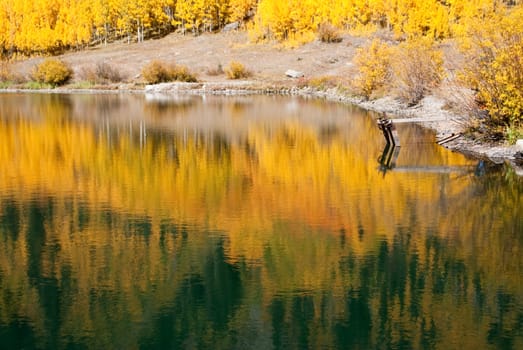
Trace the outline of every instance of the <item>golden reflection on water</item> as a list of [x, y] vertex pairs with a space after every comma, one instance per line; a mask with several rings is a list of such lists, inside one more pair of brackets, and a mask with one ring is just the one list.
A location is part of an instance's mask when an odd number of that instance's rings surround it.
[[[88, 337], [90, 347], [134, 346], [156, 335], [155, 321], [168, 309], [182, 314], [171, 326], [218, 347], [229, 347], [230, 341], [215, 324], [213, 338], [206, 339], [199, 330], [214, 317], [243, 336], [248, 323], [262, 336], [275, 317], [269, 310], [289, 310], [296, 301], [311, 306], [307, 344], [348, 344], [335, 333], [350, 324], [351, 303], [366, 305], [371, 326], [364, 345], [381, 344], [384, 330], [393, 326], [410, 334], [409, 341], [420, 346], [432, 327], [438, 331], [432, 342], [451, 341], [453, 346], [487, 346], [489, 329], [496, 319], [485, 310], [501, 308], [500, 295], [508, 295], [516, 310], [505, 313], [512, 324], [501, 324], [502, 331], [518, 331], [516, 319], [522, 314], [521, 203], [522, 184], [518, 178], [490, 183], [490, 176], [476, 177], [477, 162], [435, 146], [429, 133], [413, 126], [399, 128], [403, 139], [396, 170], [380, 173], [378, 160], [385, 144], [372, 119], [355, 108], [313, 100], [267, 97], [157, 99], [144, 101], [142, 96], [98, 95], [12, 95], [0, 97], [0, 284], [0, 324], [26, 321], [39, 340], [63, 345], [68, 336], [74, 344]], [[389, 329], [386, 344], [397, 344], [402, 333]], [[204, 303], [224, 303], [210, 317]], [[58, 330], [51, 331], [45, 321], [59, 315]], [[207, 290], [207, 299], [191, 299], [198, 287]], [[261, 319], [253, 322], [251, 308], [260, 308]], [[60, 300], [54, 308], [47, 305], [53, 296]], [[474, 304], [479, 292], [485, 299], [480, 306]], [[195, 309], [180, 311], [184, 302]], [[460, 317], [448, 317], [447, 309]], [[512, 336], [519, 345], [522, 337]]]

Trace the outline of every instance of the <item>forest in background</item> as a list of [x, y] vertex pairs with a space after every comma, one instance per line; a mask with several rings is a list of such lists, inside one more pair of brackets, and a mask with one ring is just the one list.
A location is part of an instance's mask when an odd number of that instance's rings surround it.
[[4, 0], [0, 6], [0, 50], [4, 57], [18, 53], [27, 54], [53, 52], [124, 38], [137, 41], [178, 30], [195, 34], [207, 31], [217, 31], [227, 24], [238, 22], [249, 29], [254, 40], [268, 39], [305, 41], [313, 39], [321, 24], [328, 23], [342, 30], [364, 29], [369, 30], [384, 28], [391, 30], [400, 38], [427, 36], [436, 40], [451, 37], [462, 37], [469, 34], [468, 29], [479, 21], [483, 23], [496, 20], [506, 15], [508, 9], [521, 8], [521, 0], [331, 0], [327, 1], [311, 0], [194, 0], [190, 1], [164, 0]]

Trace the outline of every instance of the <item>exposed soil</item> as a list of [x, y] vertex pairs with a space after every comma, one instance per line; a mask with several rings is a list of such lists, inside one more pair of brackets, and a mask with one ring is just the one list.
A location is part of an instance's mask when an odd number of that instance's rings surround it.
[[[230, 93], [245, 91], [258, 92], [269, 90], [279, 92], [313, 95], [329, 99], [353, 103], [374, 111], [386, 112], [389, 117], [408, 118], [415, 118], [418, 123], [435, 130], [440, 138], [459, 133], [464, 131], [465, 118], [448, 110], [444, 99], [436, 96], [426, 97], [415, 107], [408, 107], [389, 97], [368, 101], [348, 96], [333, 88], [321, 91], [300, 87], [304, 79], [327, 77], [335, 77], [339, 81], [349, 82], [356, 74], [351, 60], [358, 49], [372, 39], [345, 35], [340, 43], [323, 43], [317, 40], [293, 49], [285, 48], [275, 43], [251, 44], [246, 32], [229, 32], [217, 34], [206, 34], [196, 37], [173, 33], [163, 38], [139, 43], [114, 43], [106, 46], [102, 45], [82, 51], [64, 54], [60, 58], [69, 63], [74, 69], [77, 81], [83, 68], [93, 67], [99, 62], [105, 62], [117, 67], [126, 78], [126, 82], [115, 86], [101, 87], [107, 89], [130, 90], [141, 90], [145, 87], [140, 74], [142, 67], [153, 59], [185, 65], [198, 76], [201, 84], [163, 84], [153, 87], [147, 87], [147, 93]], [[445, 147], [479, 157], [486, 157], [496, 162], [514, 161], [514, 156], [518, 150], [516, 146], [495, 145], [476, 142], [463, 136], [451, 142], [445, 144]], [[231, 61], [239, 61], [254, 74], [248, 81], [234, 82], [227, 80], [224, 74], [217, 74], [218, 67], [227, 67]], [[34, 58], [16, 63], [14, 68], [21, 74], [27, 75], [43, 58]], [[285, 72], [290, 69], [304, 73], [305, 77], [298, 79], [286, 76]], [[74, 87], [74, 80], [73, 84], [58, 91]], [[523, 174], [523, 170], [515, 168]]]
[[[229, 32], [217, 34], [204, 34], [196, 37], [174, 33], [160, 39], [150, 40], [140, 43], [114, 43], [106, 46], [102, 45], [82, 51], [65, 54], [61, 58], [72, 66], [77, 74], [84, 67], [91, 66], [99, 62], [106, 62], [117, 66], [128, 79], [136, 84], [140, 82], [140, 72], [143, 66], [152, 60], [159, 60], [186, 65], [203, 81], [224, 81], [226, 76], [207, 73], [215, 69], [220, 65], [225, 68], [231, 61], [239, 61], [252, 71], [254, 80], [282, 84], [290, 84], [295, 83], [283, 73], [289, 68], [304, 72], [307, 76], [346, 75], [350, 68], [350, 63], [356, 48], [364, 44], [366, 39], [346, 36], [341, 43], [327, 44], [316, 41], [290, 50], [276, 44], [251, 44], [246, 32]], [[43, 59], [35, 58], [17, 64], [19, 71], [27, 74], [33, 66]]]

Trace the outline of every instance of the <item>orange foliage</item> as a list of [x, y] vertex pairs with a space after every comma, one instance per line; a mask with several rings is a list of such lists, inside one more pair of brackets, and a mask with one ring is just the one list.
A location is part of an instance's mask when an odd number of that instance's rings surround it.
[[[0, 105], [0, 116], [13, 115], [13, 119], [0, 121], [0, 191], [20, 211], [18, 241], [5, 233], [0, 241], [0, 274], [10, 277], [0, 279], [0, 320], [6, 324], [13, 316], [29, 319], [37, 332], [44, 332], [40, 294], [26, 272], [31, 267], [26, 206], [49, 211], [42, 218], [46, 233], [38, 263], [42, 275], [61, 282], [65, 271], [75, 280], [74, 305], [63, 305], [63, 324], [70, 328], [79, 323], [97, 336], [97, 347], [108, 347], [108, 338], [127, 339], [130, 344], [138, 344], [139, 333], [109, 334], [111, 317], [144, 321], [172, 303], [187, 276], [202, 273], [217, 240], [222, 239], [227, 263], [246, 262], [247, 267], [260, 272], [259, 278], [244, 281], [246, 303], [255, 295], [264, 308], [277, 296], [298, 290], [311, 291], [312, 304], [318, 309], [322, 304], [323, 290], [330, 290], [331, 318], [344, 316], [347, 291], [358, 290], [365, 283], [361, 278], [377, 278], [339, 267], [351, 258], [356, 269], [366, 267], [366, 259], [385, 245], [389, 251], [402, 248], [406, 256], [426, 271], [425, 282], [428, 287], [438, 283], [439, 268], [447, 268], [446, 261], [469, 263], [475, 270], [456, 282], [472, 285], [479, 275], [486, 290], [500, 285], [509, 290], [521, 288], [521, 254], [516, 253], [520, 246], [505, 247], [503, 241], [491, 241], [493, 232], [504, 232], [503, 211], [512, 209], [514, 218], [521, 207], [521, 198], [505, 193], [502, 197], [486, 181], [483, 200], [469, 200], [484, 180], [466, 176], [393, 172], [385, 177], [377, 171], [375, 156], [381, 152], [380, 135], [372, 120], [354, 114], [332, 133], [291, 119], [244, 128], [234, 111], [247, 108], [254, 115], [259, 108], [255, 103], [217, 104], [210, 122], [227, 124], [220, 137], [208, 129], [189, 128], [191, 112], [201, 116], [201, 108], [184, 101], [174, 108], [148, 106], [148, 120], [134, 120], [131, 111], [139, 109], [130, 97], [121, 106], [124, 117], [86, 121], [100, 114], [81, 104], [61, 103], [59, 96], [43, 97], [55, 102], [26, 104], [23, 98]], [[459, 303], [451, 297], [431, 298], [432, 288], [425, 288], [419, 298], [406, 292], [405, 303], [415, 303], [422, 313], [431, 311], [441, 336], [464, 342], [456, 328], [485, 332], [490, 319], [476, 320], [472, 303]], [[462, 156], [431, 145], [422, 155], [406, 146], [401, 152], [401, 162], [428, 166], [443, 163], [468, 166], [474, 164]], [[392, 295], [387, 311], [392, 321], [411, 325], [414, 333], [420, 328]], [[89, 302], [94, 293], [117, 292], [123, 296], [103, 310]], [[117, 96], [91, 96], [107, 109], [120, 103]], [[459, 310], [460, 320], [448, 327], [448, 309]], [[88, 117], [71, 121], [72, 110], [81, 111]], [[447, 201], [457, 202], [460, 212], [448, 212]], [[311, 322], [318, 326], [322, 313], [315, 309]], [[412, 129], [400, 130], [404, 139], [413, 139]], [[155, 136], [156, 128], [172, 128], [172, 132]], [[435, 239], [445, 246], [439, 251], [429, 243]], [[374, 293], [368, 303], [379, 303], [380, 293]], [[232, 323], [245, 326], [240, 312]], [[476, 291], [470, 288], [463, 290], [471, 299]], [[319, 341], [322, 335], [312, 332], [310, 337]], [[480, 349], [485, 339], [474, 339]], [[323, 114], [336, 115], [335, 107]], [[142, 303], [145, 296], [155, 303]], [[228, 120], [218, 113], [232, 115]], [[499, 209], [488, 205], [499, 202]], [[180, 232], [191, 231], [187, 238]], [[401, 233], [408, 224], [409, 232]]]

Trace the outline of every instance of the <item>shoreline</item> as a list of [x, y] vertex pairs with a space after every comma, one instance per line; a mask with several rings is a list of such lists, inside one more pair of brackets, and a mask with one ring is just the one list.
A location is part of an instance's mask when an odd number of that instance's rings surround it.
[[[179, 95], [187, 95], [202, 96], [206, 95], [227, 96], [262, 94], [271, 94], [299, 96], [323, 99], [329, 101], [355, 105], [366, 110], [384, 114], [390, 119], [400, 119], [407, 122], [409, 118], [414, 120], [412, 122], [434, 131], [440, 140], [453, 135], [462, 134], [464, 127], [465, 118], [455, 114], [444, 108], [445, 100], [432, 96], [428, 96], [422, 99], [418, 105], [407, 107], [391, 97], [384, 97], [373, 100], [367, 100], [344, 94], [335, 88], [324, 90], [319, 90], [308, 87], [301, 88], [291, 85], [263, 83], [256, 81], [228, 81], [226, 82], [208, 82], [188, 83], [172, 82], [141, 86], [134, 84], [123, 84], [116, 86], [107, 86], [84, 89], [80, 88], [65, 87], [37, 90], [17, 88], [5, 89], [0, 89], [0, 93], [29, 93], [70, 94], [74, 93], [95, 94], [152, 94], [172, 96]], [[523, 167], [516, 164], [515, 153], [522, 150], [515, 145], [489, 144], [468, 138], [465, 134], [440, 146], [456, 152], [479, 159], [488, 160], [496, 164], [508, 163], [516, 172], [519, 176], [523, 176]]]
[[[463, 133], [465, 118], [449, 111], [444, 109], [445, 101], [434, 96], [428, 96], [422, 99], [419, 104], [408, 108], [390, 96], [368, 101], [361, 98], [345, 95], [335, 88], [324, 90], [319, 90], [308, 87], [303, 88], [272, 85], [263, 86], [254, 82], [240, 81], [237, 82], [205, 83], [164, 83], [153, 85], [148, 85], [142, 90], [146, 94], [153, 94], [174, 95], [178, 94], [201, 95], [209, 94], [216, 95], [273, 94], [299, 96], [324, 99], [328, 101], [351, 104], [372, 112], [385, 114], [391, 119], [413, 120], [412, 122], [434, 131], [437, 138], [441, 140], [451, 136]], [[523, 176], [523, 167], [516, 165], [515, 153], [522, 150], [515, 145], [489, 144], [468, 138], [465, 134], [441, 146], [453, 151], [461, 153], [475, 158], [488, 160], [496, 164], [509, 163], [516, 171], [518, 175]]]

